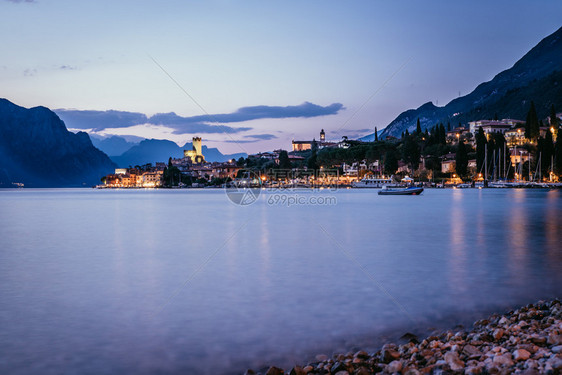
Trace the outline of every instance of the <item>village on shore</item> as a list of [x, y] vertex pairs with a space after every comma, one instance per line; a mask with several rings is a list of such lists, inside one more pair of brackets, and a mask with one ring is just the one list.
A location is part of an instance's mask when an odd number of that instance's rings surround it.
[[562, 112], [557, 114], [553, 106], [549, 117], [539, 121], [532, 101], [526, 120], [510, 119], [478, 120], [456, 126], [438, 124], [423, 132], [418, 118], [416, 129], [410, 133], [407, 129], [400, 138], [389, 136], [379, 140], [377, 129], [371, 142], [349, 139], [345, 136], [338, 140], [326, 140], [326, 134], [322, 128], [319, 138], [305, 141], [293, 140], [291, 151], [279, 150], [258, 153], [225, 162], [207, 162], [202, 152], [202, 139], [194, 136], [191, 150], [185, 150], [182, 158], [169, 158], [167, 162], [159, 162], [116, 169], [114, 173], [103, 177], [99, 188], [194, 188], [230, 186], [242, 181], [263, 186], [312, 187], [325, 186], [356, 187], [381, 187], [386, 184], [415, 183], [429, 187], [561, 187], [562, 163], [562, 142], [557, 142], [560, 129]]

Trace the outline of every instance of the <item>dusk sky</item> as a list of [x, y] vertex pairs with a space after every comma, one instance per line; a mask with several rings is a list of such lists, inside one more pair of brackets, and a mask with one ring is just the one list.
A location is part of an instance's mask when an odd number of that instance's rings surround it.
[[562, 1], [251, 1], [132, 1], [0, 0], [0, 33], [2, 37], [0, 68], [0, 96], [24, 107], [43, 105], [67, 115], [67, 128], [79, 128], [102, 135], [120, 134], [172, 140], [181, 145], [195, 135], [203, 137], [204, 143], [225, 152], [255, 152], [290, 147], [291, 139], [310, 140], [324, 127], [328, 138], [357, 137], [384, 127], [404, 110], [417, 107], [429, 101], [441, 106], [458, 96], [467, 94], [477, 86], [513, 64], [542, 39], [562, 26]]

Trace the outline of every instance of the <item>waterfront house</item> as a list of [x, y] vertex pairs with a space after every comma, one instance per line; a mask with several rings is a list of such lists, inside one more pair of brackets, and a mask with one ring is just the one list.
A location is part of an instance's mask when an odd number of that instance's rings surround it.
[[512, 165], [515, 166], [522, 162], [525, 163], [529, 161], [530, 159], [530, 155], [528, 151], [523, 149], [517, 149], [515, 148], [510, 150], [510, 160]]
[[528, 141], [525, 137], [525, 132], [524, 128], [519, 127], [521, 128], [516, 128], [506, 131], [504, 134], [507, 144], [508, 147], [511, 147], [521, 145], [522, 145], [529, 142]]
[[450, 160], [451, 159], [447, 160], [443, 160], [441, 164], [441, 172], [443, 173], [447, 173], [454, 172], [456, 167], [456, 163], [454, 159]]
[[457, 144], [461, 138], [465, 139], [466, 137], [470, 132], [468, 128], [462, 127], [458, 127], [446, 133], [446, 142], [450, 144]]
[[213, 178], [228, 178], [235, 179], [239, 170], [243, 168], [236, 165], [237, 164], [229, 163], [218, 163], [220, 164], [214, 165], [210, 176]]
[[484, 120], [475, 121], [469, 122], [470, 132], [475, 135], [481, 127], [485, 134], [498, 133], [504, 133], [514, 127], [510, 124], [503, 121]]
[[163, 170], [158, 170], [156, 171], [150, 172], [146, 172], [142, 174], [142, 187], [157, 187], [162, 186], [162, 184]]

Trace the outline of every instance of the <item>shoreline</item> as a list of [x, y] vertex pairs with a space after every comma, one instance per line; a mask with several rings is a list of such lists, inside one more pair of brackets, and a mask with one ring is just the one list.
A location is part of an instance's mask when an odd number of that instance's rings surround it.
[[336, 353], [330, 357], [323, 354], [316, 355], [316, 360], [287, 370], [273, 366], [265, 367], [258, 371], [252, 369], [246, 370], [245, 375], [305, 375], [309, 374], [340, 375], [364, 375], [380, 373], [393, 373], [413, 375], [420, 374], [509, 374], [514, 373], [529, 374], [562, 374], [562, 303], [556, 299], [549, 301], [541, 301], [523, 306], [502, 314], [497, 313], [474, 322], [472, 327], [459, 327], [434, 333], [422, 339], [411, 333], [406, 333], [399, 339], [403, 344], [388, 342], [375, 352], [358, 351], [345, 353]]
[[[509, 190], [517, 189], [548, 190], [562, 190], [562, 184], [558, 183], [552, 183], [554, 184], [536, 185], [525, 185], [503, 186], [490, 186], [486, 187], [478, 186], [460, 186], [456, 185], [444, 186], [430, 186], [422, 185], [424, 189], [436, 189], [440, 190], [445, 189], [461, 189], [465, 190], [478, 189], [494, 190], [498, 189]], [[262, 190], [272, 190], [276, 189], [289, 191], [297, 189], [302, 190], [332, 190], [345, 189], [362, 190], [366, 191], [371, 190], [381, 190], [381, 187], [355, 187], [351, 185], [347, 185], [341, 184], [336, 187], [324, 186], [310, 187], [312, 186], [269, 186], [261, 187]], [[209, 186], [193, 187], [189, 186], [185, 187], [164, 187], [160, 186], [156, 187], [146, 187], [130, 186], [124, 187], [102, 186], [92, 186], [91, 189], [128, 190], [189, 190], [194, 189], [198, 190], [221, 189], [227, 189], [223, 186]], [[21, 189], [19, 188], [7, 188], [10, 189]]]

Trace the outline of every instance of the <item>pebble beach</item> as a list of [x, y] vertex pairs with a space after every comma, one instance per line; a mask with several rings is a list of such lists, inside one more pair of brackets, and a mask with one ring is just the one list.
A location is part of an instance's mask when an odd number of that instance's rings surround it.
[[402, 338], [406, 343], [401, 344], [387, 343], [378, 351], [371, 353], [364, 351], [335, 354], [331, 357], [324, 355], [316, 355], [316, 361], [289, 369], [273, 367], [259, 371], [248, 369], [244, 375], [296, 375], [319, 374], [341, 375], [396, 374], [416, 375], [423, 374], [562, 374], [562, 303], [558, 300], [540, 301], [503, 314], [495, 314], [474, 323], [472, 330], [449, 330], [424, 338], [407, 333]]

